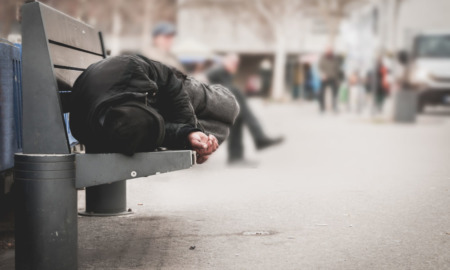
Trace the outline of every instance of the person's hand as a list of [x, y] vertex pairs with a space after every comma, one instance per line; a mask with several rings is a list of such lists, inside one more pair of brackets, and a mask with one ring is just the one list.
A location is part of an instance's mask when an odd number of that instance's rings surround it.
[[213, 135], [209, 135], [209, 136], [203, 133], [204, 132], [196, 131], [198, 132], [193, 132], [188, 135], [188, 140], [192, 147], [197, 153], [197, 154], [204, 155], [209, 155], [216, 151], [219, 145], [218, 144], [218, 140]]
[[197, 163], [201, 164], [205, 162], [213, 152], [215, 152], [219, 146], [218, 141], [213, 135], [209, 135], [209, 136], [203, 133], [204, 132], [196, 131], [198, 132], [193, 132], [188, 135], [188, 139], [190, 144], [191, 144], [192, 149], [196, 151], [197, 155]]
[[213, 135], [211, 134], [207, 137], [209, 138], [208, 143], [210, 148], [212, 152], [214, 152], [218, 149], [219, 145], [218, 141], [216, 137]]

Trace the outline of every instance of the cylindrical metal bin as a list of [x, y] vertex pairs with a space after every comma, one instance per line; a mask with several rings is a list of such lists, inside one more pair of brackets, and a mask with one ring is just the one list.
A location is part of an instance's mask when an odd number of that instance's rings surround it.
[[15, 235], [16, 241], [16, 249], [15, 253], [16, 269], [77, 269], [77, 192], [75, 186], [75, 158], [74, 154], [62, 155], [35, 155], [15, 154], [15, 161], [16, 209]]

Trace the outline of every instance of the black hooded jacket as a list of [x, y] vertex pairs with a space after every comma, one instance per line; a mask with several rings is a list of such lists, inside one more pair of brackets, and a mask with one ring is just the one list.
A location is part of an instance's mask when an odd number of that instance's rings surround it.
[[164, 118], [165, 126], [165, 134], [163, 146], [173, 149], [183, 149], [187, 147], [187, 135], [191, 132], [197, 130], [198, 122], [188, 95], [180, 79], [176, 77], [172, 69], [160, 63], [141, 56], [126, 55], [107, 58], [88, 67], [75, 82], [73, 89], [71, 100], [70, 125], [74, 137], [91, 149], [95, 148], [100, 152], [107, 152], [107, 149], [101, 149], [104, 138], [101, 131], [101, 121], [108, 109], [115, 105], [130, 101], [139, 102], [146, 106], [151, 106]]
[[[209, 85], [200, 82], [191, 76], [182, 76], [184, 86], [193, 106], [198, 122], [198, 127], [199, 127], [206, 132], [215, 136], [218, 140], [220, 145], [228, 136], [230, 131], [230, 128], [234, 123], [239, 113], [240, 109], [235, 97], [226, 87], [218, 84]], [[175, 73], [180, 74], [180, 72]]]

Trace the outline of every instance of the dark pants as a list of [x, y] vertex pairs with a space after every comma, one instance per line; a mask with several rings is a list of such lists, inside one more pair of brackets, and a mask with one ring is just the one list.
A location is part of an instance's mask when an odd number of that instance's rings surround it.
[[325, 109], [325, 91], [329, 85], [332, 91], [332, 96], [333, 110], [337, 112], [337, 101], [338, 87], [338, 83], [336, 79], [327, 79], [322, 81], [321, 86], [321, 90], [319, 94], [319, 98], [320, 110], [323, 112]]
[[383, 105], [385, 98], [385, 92], [383, 88], [382, 87], [378, 87], [376, 90], [375, 94], [376, 102], [376, 107], [380, 113], [382, 111]]
[[293, 99], [304, 98], [305, 98], [305, 93], [303, 92], [302, 94], [303, 86], [302, 84], [294, 84], [293, 89], [293, 94], [292, 92]]
[[231, 92], [235, 95], [237, 101], [240, 107], [240, 111], [238, 116], [234, 124], [230, 130], [230, 134], [228, 140], [228, 157], [229, 161], [239, 160], [243, 158], [244, 151], [243, 140], [243, 129], [244, 123], [248, 127], [255, 143], [257, 143], [262, 140], [266, 137], [259, 122], [256, 117], [251, 110], [243, 93], [237, 89], [233, 88], [230, 88]]

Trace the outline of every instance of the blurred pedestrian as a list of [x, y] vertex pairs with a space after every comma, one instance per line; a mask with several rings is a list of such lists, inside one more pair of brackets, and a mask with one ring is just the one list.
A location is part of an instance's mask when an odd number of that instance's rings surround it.
[[197, 80], [203, 83], [208, 83], [208, 79], [206, 73], [213, 65], [214, 63], [214, 61], [210, 59], [208, 59], [206, 60], [195, 63], [195, 66], [193, 71], [190, 75], [193, 77]]
[[240, 108], [239, 114], [233, 126], [231, 127], [230, 134], [228, 141], [228, 160], [230, 164], [245, 163], [244, 157], [243, 134], [243, 128], [244, 124], [247, 125], [255, 143], [257, 149], [261, 150], [280, 143], [283, 141], [283, 137], [273, 138], [268, 137], [263, 130], [258, 120], [250, 108], [244, 95], [233, 83], [233, 78], [239, 67], [239, 56], [235, 54], [229, 54], [224, 57], [222, 64], [211, 69], [208, 73], [208, 78], [211, 84], [220, 84], [231, 90], [239, 104]]
[[254, 96], [261, 95], [261, 78], [257, 74], [253, 74], [249, 76], [248, 77], [245, 84], [245, 92], [246, 96]]
[[171, 52], [173, 45], [174, 40], [176, 33], [176, 29], [175, 25], [169, 22], [163, 21], [156, 24], [152, 31], [152, 43], [147, 50], [142, 53], [149, 58], [160, 62], [164, 64], [175, 68], [180, 71], [185, 72], [184, 68], [175, 55]]
[[302, 70], [304, 74], [303, 77], [303, 86], [305, 97], [305, 99], [310, 100], [314, 98], [313, 74], [312, 71], [310, 63], [307, 62], [303, 64], [303, 66]]
[[305, 78], [305, 74], [302, 63], [301, 64], [300, 59], [294, 64], [293, 71], [293, 91], [292, 96], [295, 101], [299, 98], [305, 99], [305, 91], [304, 86]]
[[379, 113], [380, 112], [381, 112], [383, 108], [384, 102], [390, 90], [391, 83], [390, 81], [391, 79], [389, 67], [389, 63], [386, 57], [380, 57], [377, 62], [376, 67], [376, 83], [375, 92], [374, 94], [376, 107]]
[[319, 63], [319, 67], [321, 78], [321, 88], [319, 94], [319, 101], [321, 113], [325, 111], [325, 92], [328, 86], [330, 87], [332, 92], [332, 99], [333, 109], [336, 113], [338, 111], [337, 104], [337, 98], [339, 83], [339, 79], [341, 75], [340, 67], [341, 63], [340, 59], [336, 56], [331, 48], [328, 48], [325, 54], [321, 58]]
[[261, 86], [261, 96], [267, 99], [270, 95], [271, 84], [272, 72], [272, 65], [269, 59], [265, 59], [261, 62], [260, 66]]
[[353, 113], [357, 113], [357, 114], [361, 113], [362, 110], [365, 103], [365, 90], [362, 83], [358, 73], [354, 72], [349, 76], [348, 81], [348, 94], [349, 96], [347, 101], [348, 103], [349, 108]]

